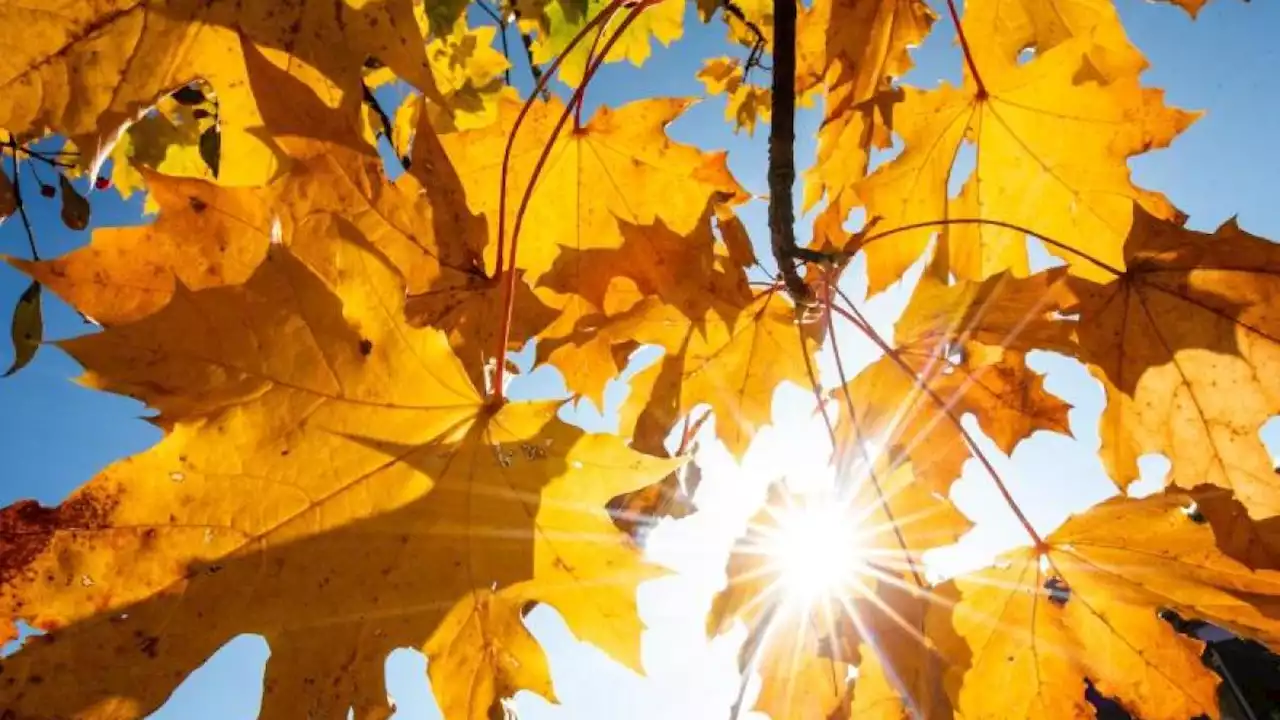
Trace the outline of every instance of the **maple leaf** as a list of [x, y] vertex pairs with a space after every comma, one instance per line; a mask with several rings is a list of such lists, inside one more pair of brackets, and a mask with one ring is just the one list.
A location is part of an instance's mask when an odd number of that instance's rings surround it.
[[734, 121], [736, 130], [746, 129], [749, 135], [754, 135], [756, 123], [761, 120], [768, 122], [771, 110], [771, 94], [769, 89], [756, 86], [746, 82], [745, 71], [736, 60], [725, 57], [707, 60], [697, 75], [709, 95], [727, 95], [725, 119]]
[[[725, 152], [709, 153], [667, 138], [665, 127], [681, 115], [692, 102], [684, 99], [645, 99], [614, 109], [603, 106], [585, 125], [571, 132], [561, 131], [548, 153], [546, 166], [537, 179], [522, 228], [517, 266], [526, 270], [532, 282], [551, 267], [561, 248], [614, 248], [622, 246], [620, 224], [649, 225], [659, 219], [678, 234], [692, 231], [712, 197], [729, 206], [744, 202], [748, 196], [727, 169]], [[457, 169], [471, 209], [488, 217], [491, 237], [496, 234], [503, 154], [521, 104], [505, 101], [500, 104], [498, 122], [483, 129], [443, 135], [439, 141]], [[556, 98], [534, 102], [512, 146], [510, 170], [506, 179], [508, 233], [513, 228], [515, 215], [538, 158], [565, 108]], [[488, 245], [496, 253], [496, 241]]]
[[[616, 354], [618, 347], [646, 341], [660, 343], [675, 353], [690, 328], [701, 328], [712, 313], [727, 321], [742, 311], [753, 299], [743, 270], [719, 252], [711, 227], [712, 212], [709, 206], [693, 230], [685, 236], [658, 222], [650, 226], [620, 225], [624, 240], [619, 248], [564, 249], [539, 284], [542, 289], [567, 297], [559, 323], [562, 327], [574, 323], [568, 334], [553, 327], [539, 340], [538, 357], [561, 369], [570, 388], [599, 402], [607, 382], [618, 374], [627, 361], [626, 354]], [[648, 446], [650, 452], [662, 446], [661, 440]]]
[[[459, 17], [449, 28], [448, 32], [437, 34], [427, 44], [426, 51], [442, 101], [428, 102], [423, 94], [411, 93], [396, 111], [392, 135], [399, 157], [409, 157], [408, 148], [421, 113], [429, 113], [431, 127], [441, 133], [482, 127], [495, 121], [499, 100], [517, 98], [516, 90], [508, 85], [504, 77], [511, 67], [508, 59], [493, 46], [497, 28], [488, 26], [470, 28], [465, 17]], [[383, 66], [365, 74], [365, 84], [372, 88], [392, 83], [398, 78], [389, 67]]]
[[[1178, 213], [1162, 195], [1135, 187], [1129, 179], [1128, 157], [1165, 146], [1197, 116], [1163, 106], [1161, 91], [1139, 87], [1136, 71], [1103, 83], [1091, 78], [1087, 43], [1078, 39], [1061, 43], [1022, 65], [989, 64], [982, 68], [983, 90], [968, 75], [962, 88], [947, 85], [925, 92], [909, 89], [896, 111], [901, 119], [894, 127], [906, 143], [902, 153], [855, 186], [854, 191], [866, 205], [868, 217], [879, 217], [878, 233], [956, 217], [1001, 221], [1025, 227], [1058, 242], [1047, 249], [1070, 263], [1074, 272], [1095, 279], [1106, 276], [1089, 259], [1118, 265], [1134, 200], [1160, 217], [1175, 218]], [[1026, 233], [987, 224], [969, 224], [945, 228], [950, 268], [958, 277], [977, 280], [1005, 270], [1027, 274]], [[926, 248], [935, 227], [896, 232], [891, 243], [872, 243], [866, 248], [870, 292], [879, 292], [898, 279]], [[976, 166], [956, 199], [949, 199], [947, 189], [958, 150], [966, 139], [976, 147]]]
[[[1217, 715], [1217, 677], [1199, 660], [1203, 642], [1181, 635], [1156, 612], [1165, 609], [1190, 617], [1198, 617], [1237, 631], [1275, 637], [1276, 621], [1258, 610], [1257, 605], [1273, 603], [1280, 574], [1248, 568], [1223, 551], [1217, 529], [1195, 516], [1196, 500], [1204, 497], [1220, 511], [1232, 506], [1240, 524], [1249, 525], [1242, 508], [1220, 489], [1208, 487], [1191, 491], [1173, 490], [1143, 499], [1115, 498], [1071, 519], [1049, 537], [1043, 554], [1030, 549], [1005, 555], [1003, 563], [958, 582], [963, 597], [953, 616], [956, 631], [973, 650], [972, 667], [955, 669], [964, 676], [958, 692], [957, 710], [967, 716], [1015, 718], [1095, 717], [1084, 697], [1086, 679], [1135, 715], [1147, 718], [1180, 718]], [[989, 682], [1000, 682], [1001, 693], [985, 692]], [[1005, 683], [1009, 677], [1026, 678], [1025, 682]]]
[[804, 505], [812, 499], [775, 486], [763, 507], [748, 524], [747, 533], [736, 543], [727, 566], [727, 585], [713, 600], [707, 619], [707, 635], [714, 636], [730, 630], [737, 621], [745, 625], [756, 635], [743, 645], [739, 664], [745, 669], [759, 672], [763, 683], [754, 708], [776, 718], [795, 717], [826, 718], [840, 705], [845, 693], [845, 679], [849, 671], [848, 659], [819, 656], [822, 635], [830, 626], [830, 621], [810, 627], [812, 608], [787, 605], [782, 575], [784, 571], [773, 552], [772, 539], [780, 530], [787, 508]]
[[[908, 588], [893, 570], [883, 570], [883, 563], [899, 556], [901, 549], [886, 531], [884, 508], [876, 499], [857, 496], [850, 502], [823, 492], [797, 493], [775, 487], [732, 551], [727, 569], [728, 585], [714, 598], [708, 617], [708, 633], [716, 636], [741, 621], [752, 632], [740, 655], [740, 665], [759, 673], [763, 683], [754, 707], [774, 717], [844, 718], [875, 714], [898, 718], [907, 710], [899, 691], [905, 687], [914, 701], [913, 712], [925, 717], [942, 716], [947, 701], [941, 686], [943, 664], [925, 636], [926, 624], [939, 624], [946, 614], [932, 609], [937, 602], [926, 590]], [[825, 540], [855, 547], [830, 547], [832, 559], [852, 552], [849, 562], [829, 568], [831, 588], [816, 598], [791, 586], [793, 533], [804, 533], [800, 526], [814, 523], [835, 529], [837, 521], [846, 531]], [[934, 532], [919, 549], [945, 544], [956, 538], [942, 539], [941, 525], [961, 533], [967, 522], [951, 507], [955, 520], [939, 515], [923, 524], [932, 524]], [[886, 497], [912, 485], [909, 467], [898, 468]], [[833, 503], [842, 520], [820, 523], [818, 513], [831, 512]], [[858, 668], [855, 690], [850, 692], [849, 670]], [[886, 679], [885, 669], [896, 678], [892, 683]]]
[[[378, 157], [355, 141], [354, 129], [324, 130], [340, 142], [319, 142], [309, 138], [280, 140], [291, 156], [287, 171], [263, 189], [230, 188], [142, 171], [160, 211], [156, 223], [144, 227], [97, 230], [89, 246], [45, 263], [11, 260], [79, 307], [88, 316], [107, 325], [136, 320], [166, 305], [178, 284], [197, 289], [244, 282], [263, 257], [271, 239], [300, 237], [338, 221], [387, 257], [403, 274], [409, 294], [404, 309], [413, 325], [445, 328], [476, 386], [483, 387], [486, 358], [498, 349], [499, 318], [503, 310], [502, 276], [484, 267], [480, 255], [487, 239], [484, 219], [468, 213], [463, 191], [429, 127], [421, 128], [415, 147], [416, 166], [433, 180], [425, 186], [411, 174], [387, 183]], [[508, 341], [517, 348], [556, 318], [523, 282], [516, 282], [516, 311]], [[325, 248], [311, 243], [304, 251], [322, 254]]]
[[[1161, 2], [1166, 2], [1177, 6], [1183, 9], [1194, 18], [1203, 7], [1207, 4], [1209, 0], [1158, 0]], [[1244, 0], [1246, 3], [1250, 0]]]
[[699, 17], [704, 23], [710, 22], [718, 10], [722, 11], [721, 16], [727, 28], [727, 36], [730, 42], [760, 53], [772, 51], [774, 24], [773, 3], [769, 0], [743, 0], [739, 2], [724, 2], [720, 0], [696, 0]]
[[164, 176], [144, 167], [137, 170], [159, 212], [155, 223], [141, 227], [101, 228], [94, 230], [91, 244], [60, 257], [39, 263], [10, 257], [9, 261], [97, 322], [112, 325], [136, 321], [166, 306], [179, 285], [195, 290], [245, 282], [267, 254], [271, 225], [269, 210], [256, 190], [220, 187], [201, 180]]
[[681, 419], [703, 403], [709, 404], [716, 419], [716, 435], [734, 456], [741, 458], [759, 429], [771, 420], [773, 395], [778, 385], [786, 380], [803, 386], [810, 381], [805, 362], [811, 362], [818, 346], [818, 331], [811, 325], [797, 324], [794, 305], [776, 291], [765, 291], [731, 316], [721, 317], [712, 309], [697, 327], [681, 316], [662, 323], [651, 315], [632, 315], [616, 325], [614, 331], [643, 343], [658, 344], [670, 348], [661, 360], [632, 377], [632, 391], [621, 410], [623, 428], [634, 428], [634, 437], [660, 443]]
[[[285, 234], [306, 232], [309, 223], [339, 219], [351, 222], [359, 234], [391, 259], [405, 277], [409, 295], [404, 308], [412, 325], [445, 328], [476, 385], [482, 387], [487, 358], [499, 349], [500, 318], [504, 310], [505, 273], [497, 273], [494, 261], [485, 262], [486, 220], [467, 211], [467, 197], [457, 173], [444, 156], [424, 116], [420, 122], [414, 144], [412, 170], [392, 184], [385, 181], [379, 159], [371, 155], [346, 153], [327, 147], [296, 164], [272, 198], [292, 222], [284, 218]], [[509, 348], [518, 348], [555, 319], [555, 313], [535, 297], [528, 284], [517, 277], [514, 300], [518, 304], [507, 340]], [[425, 184], [418, 178], [428, 176], [431, 182]]]
[[[702, 479], [702, 469], [691, 460], [680, 469], [658, 482], [635, 491], [617, 496], [608, 505], [614, 524], [643, 546], [647, 539], [647, 533], [663, 518], [682, 519], [696, 512], [693, 498]], [[646, 453], [660, 457], [667, 457], [671, 454], [664, 450]], [[697, 453], [695, 447], [688, 455]]]
[[805, 172], [804, 208], [812, 208], [825, 194], [829, 206], [816, 221], [817, 235], [834, 241], [843, 237], [840, 228], [856, 201], [852, 186], [866, 175], [871, 148], [887, 148], [891, 142], [893, 94], [888, 87], [893, 79], [902, 75], [912, 66], [907, 49], [920, 43], [928, 35], [936, 16], [921, 0], [817, 0], [798, 18], [797, 53], [797, 92], [820, 87], [824, 92], [824, 110], [814, 165]]
[[[633, 446], [660, 455], [669, 432], [700, 403], [708, 403], [715, 414], [717, 435], [735, 455], [741, 456], [760, 427], [771, 419], [773, 389], [782, 381], [808, 383], [807, 365], [816, 351], [820, 331], [813, 325], [797, 324], [794, 306], [778, 292], [753, 293], [733, 249], [745, 242], [745, 236], [718, 246], [711, 230], [712, 209], [709, 204], [694, 231], [682, 236], [661, 222], [648, 226], [621, 225], [625, 240], [620, 248], [566, 249], [542, 281], [543, 288], [575, 294], [578, 328], [563, 339], [542, 337], [538, 352], [563, 371], [570, 387], [603, 392], [604, 383], [619, 372], [623, 360], [616, 350], [646, 343], [663, 347], [667, 355], [632, 379], [630, 395], [621, 411], [621, 428], [633, 437]], [[724, 238], [733, 238], [741, 229], [733, 217], [720, 222]]]
[[[608, 0], [518, 0], [514, 4], [520, 11], [520, 27], [536, 34], [537, 38], [532, 46], [532, 62], [543, 65], [560, 57], [559, 78], [569, 86], [577, 86], [582, 82], [592, 50], [591, 35], [569, 52], [565, 52], [569, 44], [589, 22], [608, 7]], [[642, 65], [651, 55], [651, 36], [667, 47], [683, 35], [684, 4], [673, 0], [661, 0], [637, 16], [606, 55], [605, 62], [629, 61], [636, 66]], [[616, 11], [617, 22], [629, 11], [623, 6]], [[603, 32], [608, 32], [609, 23], [605, 22]]]
[[57, 13], [10, 3], [0, 13], [0, 44], [9, 49], [0, 68], [0, 86], [7, 100], [0, 109], [0, 126], [22, 137], [38, 136], [46, 128], [65, 135], [92, 158], [116, 139], [118, 132], [161, 96], [195, 80], [205, 80], [217, 95], [223, 148], [238, 161], [229, 173], [260, 179], [264, 170], [254, 163], [271, 164], [274, 152], [253, 134], [263, 125], [260, 103], [270, 101], [270, 93], [257, 94], [243, 54], [262, 51], [302, 60], [310, 69], [290, 68], [301, 76], [313, 72], [346, 95], [358, 99], [361, 68], [367, 55], [376, 57], [430, 96], [438, 97], [423, 46], [423, 38], [410, 0], [391, 0], [354, 3], [343, 0], [305, 0], [284, 5], [248, 6], [229, 0], [144, 0], [77, 5]]
[[1131, 231], [1123, 249], [1127, 270], [1106, 283], [1074, 282], [1072, 288], [1079, 296], [1081, 356], [1104, 384], [1109, 401], [1101, 419], [1102, 458], [1114, 480], [1123, 488], [1138, 477], [1137, 458], [1147, 452], [1161, 452], [1171, 461], [1170, 482], [1187, 488], [1206, 482], [1232, 489], [1254, 518], [1280, 514], [1273, 463], [1257, 432], [1279, 410], [1274, 375], [1266, 370], [1277, 357], [1280, 328], [1271, 299], [1280, 291], [1274, 274], [1280, 267], [1280, 249], [1273, 243], [1249, 234], [1230, 220], [1213, 234], [1198, 233], [1152, 216], [1135, 206]]
[[1067, 416], [1070, 406], [1043, 388], [1043, 376], [1026, 367], [1024, 352], [1037, 348], [1073, 351], [1072, 324], [1056, 318], [1054, 298], [1067, 301], [1061, 270], [1051, 270], [1022, 280], [1002, 274], [982, 282], [946, 286], [928, 276], [922, 278], [895, 328], [896, 347], [832, 393], [839, 413], [837, 431], [841, 453], [858, 458], [867, 446], [901, 452], [912, 459], [920, 484], [945, 496], [972, 451], [960, 428], [959, 418], [973, 412], [985, 433], [1007, 454], [1037, 429], [1070, 435]]
[[[168, 96], [157, 103], [156, 108], [131, 125], [112, 149], [111, 157], [113, 161], [111, 183], [124, 199], [145, 189], [146, 180], [141, 167], [169, 176], [186, 177], [212, 180], [214, 176], [200, 151], [200, 138], [212, 124], [198, 119], [192, 107], [180, 103]], [[153, 198], [148, 197], [146, 207], [147, 212], [156, 212], [159, 206]]]
[[975, 0], [965, 5], [963, 27], [970, 36], [982, 39], [970, 45], [977, 67], [1015, 67], [1028, 52], [1041, 54], [1074, 38], [1088, 40], [1086, 50], [1091, 67], [1106, 79], [1118, 79], [1137, 74], [1147, 67], [1147, 60], [1128, 40], [1114, 4], [1108, 0], [1056, 0], [1049, 4], [1037, 0]]
[[[624, 241], [623, 225], [651, 225], [659, 220], [673, 233], [688, 234], [706, 220], [706, 208], [713, 203], [729, 206], [746, 200], [746, 193], [728, 172], [723, 153], [707, 153], [669, 140], [663, 129], [689, 105], [686, 100], [649, 100], [632, 103], [615, 111], [604, 107], [581, 129], [560, 135], [550, 150], [546, 167], [538, 177], [522, 227], [516, 263], [543, 303], [559, 311], [560, 317], [539, 334], [539, 359], [559, 366], [573, 390], [599, 401], [606, 382], [618, 370], [604, 342], [604, 358], [581, 366], [548, 356], [560, 341], [571, 336], [584, 318], [603, 310], [580, 286], [609, 280], [609, 268], [560, 259], [564, 252], [622, 248]], [[470, 209], [487, 217], [491, 235], [496, 232], [503, 151], [519, 106], [504, 102], [497, 123], [481, 130], [443, 135], [439, 141], [457, 169]], [[507, 182], [508, 233], [514, 226], [517, 207], [537, 159], [564, 107], [555, 100], [535, 103], [515, 139]], [[560, 284], [542, 282], [542, 276], [556, 267]], [[675, 266], [667, 268], [671, 287], [678, 283]], [[497, 239], [491, 239], [485, 252], [496, 252]]]
[[[177, 292], [167, 306], [141, 320], [60, 344], [88, 369], [86, 383], [137, 397], [160, 410], [173, 429], [156, 448], [111, 466], [57, 509], [22, 502], [0, 513], [5, 562], [0, 574], [0, 603], [10, 624], [20, 618], [50, 633], [4, 661], [5, 676], [22, 679], [2, 689], [4, 706], [22, 717], [104, 712], [114, 717], [138, 717], [157, 707], [182, 679], [227, 640], [243, 631], [261, 633], [272, 646], [262, 716], [340, 715], [353, 705], [360, 717], [388, 715], [382, 671], [386, 655], [398, 646], [422, 647], [431, 654], [446, 716], [482, 718], [501, 696], [519, 689], [548, 689], [544, 658], [518, 619], [527, 602], [549, 602], [577, 634], [638, 669], [640, 630], [634, 595], [637, 584], [662, 572], [643, 563], [604, 509], [610, 498], [655, 481], [681, 462], [644, 457], [615, 438], [588, 435], [555, 419], [556, 403], [510, 404], [495, 410], [475, 392], [441, 331], [408, 327], [393, 310], [405, 295], [397, 271], [360, 241], [344, 241], [338, 226], [297, 240], [326, 250], [301, 253], [276, 245], [244, 285]], [[42, 684], [73, 657], [79, 672], [73, 686]], [[459, 651], [456, 640], [480, 640]]]

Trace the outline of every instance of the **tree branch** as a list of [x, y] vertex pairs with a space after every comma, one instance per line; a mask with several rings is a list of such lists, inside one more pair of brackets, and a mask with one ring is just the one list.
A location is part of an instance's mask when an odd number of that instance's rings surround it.
[[504, 57], [508, 62], [508, 66], [504, 71], [504, 81], [507, 86], [511, 86], [511, 78], [509, 45], [507, 35], [507, 22], [498, 9], [492, 7], [484, 0], [477, 0], [477, 5], [495, 24], [497, 28], [501, 43], [502, 53]]
[[[734, 18], [746, 28], [753, 36], [753, 43], [744, 67], [743, 82], [746, 82], [752, 69], [756, 67], [766, 70], [771, 70], [762, 64], [761, 59], [767, 48], [768, 43], [762, 31], [757, 24], [748, 20], [742, 8], [733, 0], [720, 0], [720, 4], [725, 14]], [[726, 24], [731, 24], [726, 20]]]
[[35, 242], [33, 229], [22, 195], [20, 174], [21, 168], [18, 157], [19, 149], [23, 147], [19, 144], [14, 136], [10, 134], [7, 144], [10, 149], [13, 175], [12, 182], [16, 206], [26, 234], [31, 255], [33, 261], [40, 261], [40, 256]]
[[799, 308], [808, 308], [814, 305], [813, 296], [799, 275], [795, 265], [797, 247], [794, 228], [793, 189], [795, 180], [794, 141], [796, 43], [796, 0], [774, 0], [774, 57], [772, 78], [771, 119], [768, 158], [769, 162], [768, 179], [770, 192], [769, 207], [769, 222], [772, 251], [789, 294]]
[[543, 77], [545, 71], [534, 61], [533, 46], [533, 39], [531, 34], [523, 31], [519, 26], [521, 18], [519, 11], [512, 6], [511, 13], [517, 32], [520, 36], [525, 51], [528, 64], [536, 89], [534, 93], [545, 101], [549, 100], [550, 94]]
[[986, 99], [989, 95], [986, 87], [979, 73], [958, 13], [954, 0], [947, 0], [948, 9], [960, 42], [964, 58], [972, 76], [976, 87], [976, 97], [980, 100]]

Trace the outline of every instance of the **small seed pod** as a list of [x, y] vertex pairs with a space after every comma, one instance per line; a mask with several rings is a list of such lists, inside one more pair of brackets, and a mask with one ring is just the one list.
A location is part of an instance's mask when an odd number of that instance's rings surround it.
[[88, 226], [90, 217], [90, 206], [88, 200], [78, 193], [70, 181], [64, 176], [59, 176], [62, 200], [61, 211], [61, 218], [66, 226], [73, 230], [79, 231], [83, 230]]
[[0, 170], [0, 221], [6, 219], [16, 211], [18, 199], [16, 191], [11, 181], [6, 173]]

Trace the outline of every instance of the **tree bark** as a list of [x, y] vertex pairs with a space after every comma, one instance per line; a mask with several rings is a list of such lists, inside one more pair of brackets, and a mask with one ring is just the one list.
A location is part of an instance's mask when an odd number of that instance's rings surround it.
[[769, 222], [772, 251], [787, 291], [800, 308], [813, 305], [812, 295], [795, 268], [796, 243], [794, 226], [793, 189], [795, 178], [794, 144], [795, 140], [794, 120], [795, 110], [796, 25], [797, 9], [796, 0], [774, 0], [774, 45], [771, 93], [771, 120], [768, 157], [769, 162], [768, 179], [770, 192], [769, 207]]

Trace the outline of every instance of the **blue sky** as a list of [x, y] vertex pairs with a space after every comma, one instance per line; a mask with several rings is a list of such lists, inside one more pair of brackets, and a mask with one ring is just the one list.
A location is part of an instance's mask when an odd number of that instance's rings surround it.
[[[548, 649], [561, 707], [524, 694], [516, 701], [522, 718], [723, 718], [737, 687], [733, 659], [740, 636], [705, 642], [702, 616], [722, 577], [724, 551], [768, 481], [781, 474], [821, 473], [798, 458], [822, 458], [821, 442], [793, 430], [808, 423], [807, 392], [792, 388], [779, 392], [777, 430], [765, 432], [740, 469], [712, 444], [700, 459], [709, 471], [699, 501], [705, 513], [655, 530], [650, 547], [655, 559], [681, 572], [641, 588], [647, 678], [609, 662], [601, 652], [575, 641], [554, 612], [541, 608], [530, 617], [530, 626]], [[1119, 0], [1131, 38], [1152, 60], [1146, 83], [1167, 89], [1170, 104], [1209, 112], [1168, 149], [1133, 161], [1137, 184], [1162, 191], [1191, 216], [1191, 226], [1208, 230], [1235, 214], [1245, 230], [1280, 239], [1280, 44], [1280, 4], [1214, 0], [1195, 23], [1169, 6]], [[112, 460], [142, 450], [159, 438], [156, 430], [139, 419], [145, 410], [132, 401], [92, 392], [73, 384], [78, 367], [56, 348], [43, 348], [35, 362], [16, 377], [0, 380], [0, 503], [31, 497], [53, 504]], [[1071, 418], [1075, 440], [1041, 434], [1022, 444], [1011, 459], [986, 448], [1037, 528], [1048, 532], [1066, 517], [1113, 492], [1096, 458], [1102, 391], [1081, 368], [1049, 356], [1036, 356], [1032, 364], [1049, 374], [1049, 387], [1075, 405]], [[245, 636], [234, 640], [187, 681], [155, 718], [251, 718], [257, 715], [262, 668], [269, 651], [261, 638]], [[684, 39], [669, 49], [659, 49], [645, 67], [609, 66], [588, 93], [589, 104], [617, 104], [646, 95], [702, 96], [702, 87], [693, 77], [702, 58], [736, 51], [724, 45], [721, 25], [701, 26], [690, 13]], [[672, 125], [671, 136], [709, 149], [728, 148], [731, 168], [749, 190], [764, 194], [766, 127], [753, 138], [734, 134], [723, 121], [723, 100], [709, 98]], [[958, 550], [941, 554], [937, 564], [955, 569], [1022, 540], [1017, 526], [980, 472], [969, 466], [953, 497], [979, 524]], [[388, 685], [402, 718], [438, 718], [424, 675], [425, 660], [413, 651], [398, 651], [389, 662]], [[907, 79], [920, 87], [959, 77], [961, 59], [948, 23], [943, 22], [916, 55], [917, 67]], [[87, 234], [67, 231], [57, 217], [55, 202], [33, 202], [36, 235], [42, 255], [55, 256], [87, 241]], [[140, 204], [122, 204], [109, 193], [94, 193], [95, 220], [109, 225], [137, 222]], [[82, 320], [59, 302], [46, 298], [48, 335], [57, 338], [88, 331]], [[900, 287], [873, 301], [867, 309], [885, 331], [905, 295]], [[7, 314], [25, 285], [24, 277], [0, 266], [0, 311]], [[616, 383], [603, 416], [586, 409], [576, 417], [584, 423], [607, 430], [627, 387]], [[17, 220], [0, 225], [0, 252], [25, 257], [27, 244]], [[818, 116], [810, 110], [799, 117], [797, 158], [811, 158]], [[845, 332], [842, 346], [856, 367], [874, 358], [870, 348]], [[764, 238], [765, 203], [755, 202], [742, 213], [755, 237]], [[525, 393], [554, 393], [559, 381], [550, 373], [538, 373], [527, 382]], [[1158, 482], [1161, 461], [1149, 458], [1143, 465]], [[8, 366], [10, 349], [0, 347], [0, 366]], [[829, 360], [823, 360], [824, 378], [831, 379]]]

